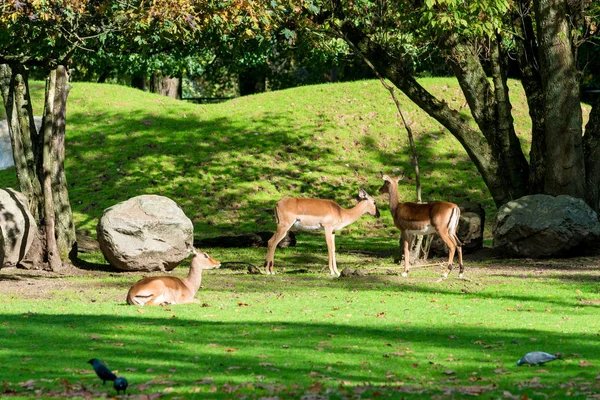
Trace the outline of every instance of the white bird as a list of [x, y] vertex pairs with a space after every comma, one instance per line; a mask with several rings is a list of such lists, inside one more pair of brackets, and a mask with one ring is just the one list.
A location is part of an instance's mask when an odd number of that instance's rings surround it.
[[540, 365], [560, 358], [560, 357], [544, 352], [538, 351], [528, 353], [519, 360], [517, 362], [517, 366], [525, 365]]

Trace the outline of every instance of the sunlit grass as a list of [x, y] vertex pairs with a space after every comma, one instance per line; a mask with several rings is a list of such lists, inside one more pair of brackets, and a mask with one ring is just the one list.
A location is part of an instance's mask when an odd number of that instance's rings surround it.
[[[386, 396], [464, 398], [474, 389], [490, 399], [510, 395], [531, 398], [547, 396], [561, 398], [577, 391], [584, 398], [599, 390], [595, 365], [599, 365], [598, 274], [594, 259], [580, 259], [573, 262], [525, 262], [509, 260], [466, 261], [469, 280], [440, 279], [441, 266], [415, 268], [407, 279], [387, 271], [393, 268], [393, 248], [382, 245], [384, 251], [347, 251], [348, 238], [339, 253], [340, 266], [365, 269], [368, 276], [336, 279], [326, 274], [326, 254], [321, 236], [299, 237], [299, 247], [278, 250], [275, 257], [278, 276], [248, 275], [244, 269], [223, 269], [206, 272], [198, 296], [199, 304], [139, 308], [124, 304], [126, 291], [142, 274], [91, 271], [72, 277], [31, 279], [28, 293], [13, 290], [0, 294], [0, 350], [5, 394], [50, 395], [70, 385], [73, 394], [83, 386], [89, 395], [115, 394], [110, 386], [103, 387], [85, 361], [96, 356], [130, 381], [129, 394], [161, 394], [168, 397], [229, 398], [233, 396], [300, 398], [308, 394], [337, 398], [380, 395]], [[259, 262], [264, 256], [264, 249], [214, 249], [206, 249], [221, 261]], [[560, 353], [564, 359], [539, 367], [516, 367], [516, 360], [534, 349]], [[0, 279], [14, 279], [20, 286], [28, 276], [2, 269]], [[184, 265], [174, 272], [180, 276], [186, 273]]]

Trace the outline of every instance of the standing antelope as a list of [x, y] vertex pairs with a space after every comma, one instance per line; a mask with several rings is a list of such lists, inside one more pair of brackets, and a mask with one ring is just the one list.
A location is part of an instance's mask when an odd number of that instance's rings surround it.
[[390, 210], [396, 227], [400, 229], [403, 247], [405, 269], [401, 276], [406, 276], [409, 271], [409, 244], [415, 235], [427, 235], [437, 232], [449, 248], [448, 272], [444, 273], [445, 278], [452, 269], [452, 264], [455, 251], [457, 249], [460, 269], [459, 278], [463, 276], [464, 268], [462, 260], [462, 244], [456, 234], [460, 217], [460, 209], [457, 204], [448, 202], [440, 201], [429, 203], [416, 203], [408, 202], [400, 203], [398, 199], [398, 181], [404, 177], [391, 178], [382, 173], [384, 183], [378, 192], [389, 194], [389, 200]]
[[194, 298], [201, 285], [202, 275], [202, 270], [217, 268], [221, 266], [220, 262], [201, 251], [192, 248], [191, 252], [193, 255], [188, 276], [182, 279], [175, 277], [168, 276], [154, 277], [147, 277], [135, 283], [130, 289], [127, 295], [127, 303], [133, 305], [147, 305], [178, 304], [196, 302]]
[[324, 229], [329, 257], [329, 267], [331, 275], [340, 275], [337, 266], [335, 255], [335, 232], [353, 223], [366, 213], [370, 214], [378, 218], [380, 215], [374, 199], [364, 190], [360, 189], [358, 195], [359, 202], [353, 209], [344, 209], [333, 201], [329, 200], [306, 198], [283, 198], [276, 203], [274, 210], [277, 226], [277, 230], [268, 242], [268, 249], [265, 264], [266, 274], [273, 274], [274, 255], [276, 247], [285, 236], [290, 228], [294, 227], [299, 229], [310, 230]]

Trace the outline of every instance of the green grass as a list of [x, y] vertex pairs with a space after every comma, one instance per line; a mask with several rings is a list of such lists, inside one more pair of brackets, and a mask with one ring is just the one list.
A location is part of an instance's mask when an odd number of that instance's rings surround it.
[[[332, 199], [349, 208], [360, 186], [376, 197], [383, 215], [379, 221], [367, 215], [335, 237], [339, 267], [364, 268], [369, 274], [361, 278], [332, 279], [328, 274], [325, 242], [322, 235], [299, 234], [297, 248], [278, 249], [275, 255], [276, 276], [249, 275], [243, 270], [223, 269], [206, 272], [198, 304], [140, 308], [124, 305], [126, 291], [143, 274], [113, 272], [98, 253], [81, 255], [87, 268], [63, 275], [5, 269], [0, 271], [0, 396], [5, 397], [100, 397], [115, 393], [111, 386], [102, 386], [85, 361], [96, 356], [130, 381], [129, 394], [174, 398], [303, 398], [404, 398], [463, 398], [480, 393], [486, 398], [590, 397], [600, 391], [597, 367], [600, 363], [598, 308], [600, 274], [594, 257], [566, 260], [496, 260], [487, 255], [465, 259], [468, 280], [440, 279], [440, 267], [415, 268], [407, 279], [397, 275], [398, 230], [393, 225], [385, 197], [378, 194], [379, 172], [408, 171], [400, 195], [403, 200], [414, 200], [414, 180], [406, 137], [388, 93], [375, 81], [305, 87], [247, 97], [215, 105], [188, 104], [118, 86], [74, 83], [67, 109], [67, 178], [77, 229], [93, 233], [104, 209], [138, 194], [161, 194], [175, 200], [193, 221], [197, 238], [275, 229], [271, 207], [282, 196], [312, 196]], [[436, 122], [405, 99], [401, 102], [417, 139], [425, 200], [478, 201], [487, 210], [487, 238], [495, 210], [482, 180], [458, 142]], [[223, 262], [243, 261], [262, 266], [266, 249], [214, 249], [202, 249]], [[429, 78], [420, 82], [458, 108], [464, 101], [454, 79]], [[561, 353], [564, 359], [541, 367], [515, 367], [516, 360], [533, 349]], [[528, 139], [527, 104], [516, 82], [510, 83], [518, 135]], [[17, 186], [13, 169], [0, 172], [0, 186]], [[42, 84], [33, 85], [34, 103], [40, 107]], [[185, 275], [187, 262], [173, 273]]]
[[[130, 381], [130, 394], [193, 398], [273, 397], [296, 398], [311, 394], [334, 398], [408, 397], [413, 398], [463, 398], [472, 393], [481, 393], [487, 398], [506, 398], [507, 392], [519, 398], [568, 397], [587, 398], [600, 390], [597, 368], [600, 363], [597, 259], [532, 262], [508, 260], [467, 261], [468, 280], [440, 279], [440, 267], [415, 268], [407, 279], [385, 271], [393, 265], [388, 253], [367, 251], [360, 255], [340, 251], [340, 264], [365, 268], [367, 277], [334, 279], [319, 269], [327, 265], [324, 244], [310, 238], [302, 242], [302, 248], [280, 249], [276, 254], [278, 276], [249, 275], [240, 270], [212, 270], [204, 274], [203, 287], [197, 296], [200, 304], [138, 308], [123, 303], [127, 289], [142, 274], [89, 271], [69, 277], [37, 277], [11, 270], [0, 270], [0, 282], [7, 281], [0, 297], [0, 362], [3, 366], [3, 396], [98, 397], [115, 391], [109, 386], [103, 387], [86, 361], [97, 356]], [[528, 351], [560, 352], [564, 359], [539, 367], [516, 367], [515, 362]], [[257, 262], [264, 257], [264, 249], [209, 249], [210, 254], [222, 260], [242, 259]], [[181, 277], [185, 272], [183, 266], [174, 272]]]
[[[272, 207], [279, 198], [286, 196], [310, 196], [333, 199], [345, 207], [351, 207], [360, 186], [377, 197], [381, 208], [385, 208], [387, 199], [376, 192], [382, 182], [378, 173], [406, 170], [407, 177], [401, 187], [401, 198], [415, 201], [414, 176], [406, 133], [398, 118], [394, 103], [378, 81], [361, 81], [351, 83], [310, 86], [240, 98], [217, 105], [200, 105], [190, 104], [120, 86], [75, 82], [70, 94], [67, 111], [66, 171], [74, 215], [78, 229], [94, 232], [96, 224], [104, 209], [133, 196], [148, 193], [164, 195], [176, 201], [193, 221], [196, 237], [274, 229]], [[424, 200], [476, 201], [483, 204], [490, 216], [495, 213], [493, 203], [478, 173], [459, 143], [439, 124], [404, 98], [402, 102], [407, 118], [411, 121], [419, 152]], [[365, 217], [350, 228], [349, 233], [362, 236], [376, 236], [395, 230], [389, 213], [384, 213], [380, 222]], [[422, 80], [423, 84], [458, 107], [463, 101], [457, 84], [451, 79], [432, 78]], [[17, 186], [13, 169], [0, 173], [0, 186]], [[41, 83], [32, 84], [36, 116], [41, 114]], [[526, 109], [514, 107], [526, 116]]]

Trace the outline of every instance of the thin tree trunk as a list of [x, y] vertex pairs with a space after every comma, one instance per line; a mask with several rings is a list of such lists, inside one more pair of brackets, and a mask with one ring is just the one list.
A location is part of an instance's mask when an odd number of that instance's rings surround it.
[[66, 260], [73, 250], [76, 239], [75, 231], [70, 204], [65, 171], [65, 127], [67, 98], [71, 87], [69, 83], [69, 75], [67, 69], [63, 66], [58, 66], [54, 72], [56, 76], [52, 114], [52, 135], [53, 151], [51, 154], [53, 166], [51, 178], [54, 209], [56, 237], [58, 250], [61, 259]]
[[62, 268], [62, 264], [59, 253], [56, 241], [55, 228], [55, 216], [52, 186], [52, 171], [54, 167], [54, 155], [56, 151], [56, 141], [53, 132], [53, 115], [56, 86], [56, 70], [53, 70], [49, 75], [46, 83], [44, 119], [42, 128], [43, 136], [42, 164], [41, 175], [44, 200], [44, 217], [43, 224], [45, 231], [46, 255], [46, 259], [51, 270], [56, 271]]

